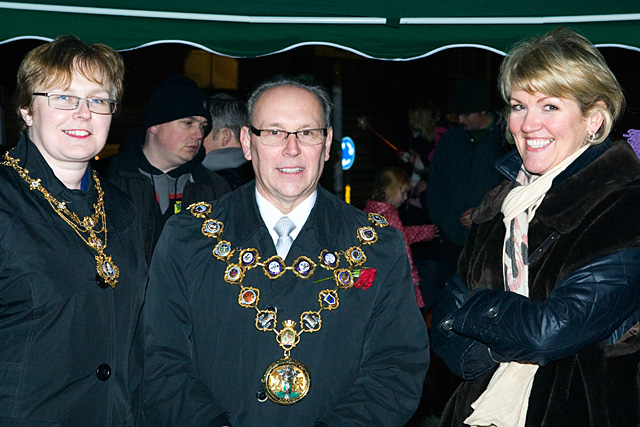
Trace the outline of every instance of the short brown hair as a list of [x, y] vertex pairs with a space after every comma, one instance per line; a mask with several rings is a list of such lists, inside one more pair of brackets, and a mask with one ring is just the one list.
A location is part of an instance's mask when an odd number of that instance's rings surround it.
[[[71, 85], [72, 74], [76, 71], [89, 80], [107, 88], [112, 98], [120, 102], [123, 94], [124, 62], [120, 54], [110, 47], [103, 44], [87, 44], [74, 35], [64, 34], [52, 41], [39, 46], [30, 51], [23, 60], [18, 70], [15, 103], [20, 118], [20, 108], [27, 108], [31, 111], [33, 103], [33, 95], [38, 85]], [[25, 129], [24, 122], [21, 130]]]
[[[520, 42], [513, 47], [501, 65], [499, 80], [499, 90], [504, 101], [509, 104], [512, 91], [519, 88], [530, 93], [539, 92], [549, 96], [574, 100], [579, 106], [584, 117], [599, 111], [604, 115], [604, 122], [590, 143], [599, 144], [607, 138], [616, 120], [624, 107], [624, 96], [620, 85], [601, 54], [595, 46], [584, 37], [565, 27], [559, 27], [541, 36], [537, 36]], [[507, 139], [512, 143], [514, 139], [507, 128]], [[510, 108], [506, 108], [507, 118]], [[601, 100], [605, 107], [599, 104]]]

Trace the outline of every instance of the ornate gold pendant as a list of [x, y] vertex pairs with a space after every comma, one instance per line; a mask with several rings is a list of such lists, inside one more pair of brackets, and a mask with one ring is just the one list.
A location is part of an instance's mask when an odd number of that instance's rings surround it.
[[265, 372], [262, 379], [262, 386], [268, 398], [275, 403], [282, 405], [292, 405], [303, 399], [307, 394], [310, 388], [310, 375], [305, 365], [298, 361], [289, 357], [285, 357], [272, 363]]
[[101, 253], [99, 254], [101, 255], [95, 256], [96, 262], [96, 266], [97, 274], [96, 281], [100, 287], [105, 288], [108, 286], [115, 288], [119, 275], [119, 271], [118, 267], [114, 264], [110, 256], [107, 256]]

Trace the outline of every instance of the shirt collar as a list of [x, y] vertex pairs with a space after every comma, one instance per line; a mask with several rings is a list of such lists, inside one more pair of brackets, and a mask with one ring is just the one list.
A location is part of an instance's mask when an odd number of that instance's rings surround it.
[[[276, 223], [284, 214], [259, 193], [256, 186], [255, 195], [257, 204], [262, 218], [275, 244], [278, 238], [277, 234], [273, 229]], [[310, 213], [314, 206], [317, 198], [317, 188], [312, 194], [303, 201], [287, 215], [294, 223], [296, 227], [290, 234], [294, 241], [306, 222]]]

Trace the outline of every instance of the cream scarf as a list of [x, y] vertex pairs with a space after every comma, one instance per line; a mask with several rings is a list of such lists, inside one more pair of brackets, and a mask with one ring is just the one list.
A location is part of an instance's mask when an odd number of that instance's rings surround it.
[[[522, 166], [516, 180], [519, 185], [510, 191], [502, 205], [506, 230], [503, 251], [503, 276], [505, 280], [505, 289], [527, 297], [529, 292], [528, 281], [528, 226], [551, 186], [554, 178], [564, 170], [590, 146], [586, 145], [542, 175], [538, 176], [529, 174]], [[463, 422], [474, 427], [496, 426], [501, 427], [523, 427], [525, 423], [529, 398], [535, 374], [539, 366], [535, 364], [513, 362], [501, 363], [484, 392], [471, 406], [475, 411]]]

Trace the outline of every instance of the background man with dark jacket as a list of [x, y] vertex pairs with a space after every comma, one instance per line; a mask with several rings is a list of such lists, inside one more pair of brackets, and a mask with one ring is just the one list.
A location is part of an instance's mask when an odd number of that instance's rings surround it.
[[487, 192], [500, 183], [503, 179], [495, 168], [495, 162], [506, 153], [504, 135], [498, 115], [491, 112], [490, 88], [487, 81], [475, 78], [465, 78], [456, 82], [453, 89], [451, 105], [452, 111], [459, 116], [459, 125], [453, 127], [444, 134], [438, 143], [431, 163], [427, 191], [427, 204], [431, 221], [441, 229], [441, 243], [439, 273], [441, 286], [456, 271], [458, 258], [467, 238], [471, 224], [471, 214]]
[[192, 80], [180, 75], [172, 75], [162, 82], [151, 95], [144, 117], [143, 124], [129, 135], [109, 164], [106, 177], [130, 196], [137, 206], [143, 229], [146, 258], [149, 263], [154, 248], [164, 224], [169, 217], [191, 203], [202, 200], [214, 200], [231, 190], [225, 179], [203, 167], [201, 163], [206, 153], [201, 143], [211, 121], [207, 96]]

